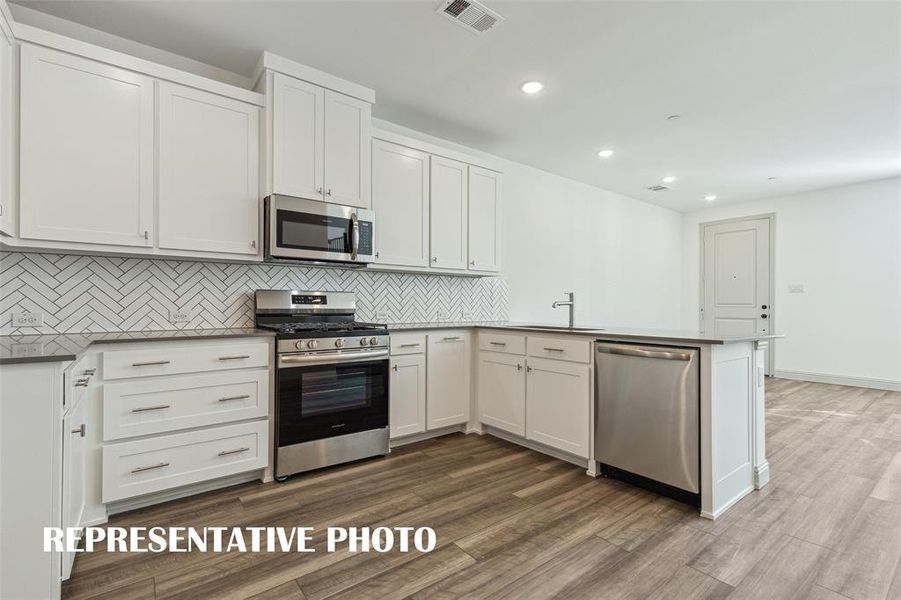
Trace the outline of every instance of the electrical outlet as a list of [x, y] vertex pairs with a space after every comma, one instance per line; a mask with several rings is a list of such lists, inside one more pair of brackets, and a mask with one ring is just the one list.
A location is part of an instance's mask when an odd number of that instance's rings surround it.
[[437, 309], [436, 312], [436, 321], [446, 321], [448, 318], [448, 313], [446, 310], [442, 309]]
[[40, 311], [28, 312], [22, 311], [24, 312], [13, 312], [12, 317], [13, 327], [39, 327], [43, 325], [43, 313]]
[[186, 309], [175, 309], [169, 311], [169, 320], [173, 323], [185, 323], [190, 321], [190, 312]]
[[38, 356], [43, 352], [43, 343], [25, 343], [23, 344], [11, 344], [11, 350], [12, 356], [16, 358], [24, 358]]
[[380, 323], [384, 323], [389, 321], [389, 310], [383, 306], [376, 309], [375, 314], [375, 321]]
[[472, 316], [473, 314], [471, 310], [467, 309], [463, 309], [461, 312], [461, 320], [466, 321], [470, 321], [472, 320]]

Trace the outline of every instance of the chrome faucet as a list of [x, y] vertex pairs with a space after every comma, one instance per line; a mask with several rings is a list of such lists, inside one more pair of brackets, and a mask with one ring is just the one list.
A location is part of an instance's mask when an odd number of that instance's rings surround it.
[[574, 328], [574, 292], [566, 292], [568, 299], [563, 301], [554, 301], [551, 308], [557, 308], [561, 306], [568, 306], [569, 310], [569, 328]]

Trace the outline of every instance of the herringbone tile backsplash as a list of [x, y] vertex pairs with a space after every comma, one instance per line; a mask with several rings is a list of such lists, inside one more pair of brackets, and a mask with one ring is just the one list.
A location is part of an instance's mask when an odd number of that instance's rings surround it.
[[[187, 261], [29, 253], [1, 253], [0, 258], [0, 335], [248, 327], [253, 326], [253, 292], [257, 289], [294, 289], [355, 291], [357, 298], [357, 320], [375, 321], [383, 310], [388, 322], [407, 323], [437, 320], [440, 312], [446, 320], [505, 320], [509, 317], [507, 285], [501, 277], [476, 278], [301, 267], [271, 264], [235, 264]], [[45, 325], [38, 328], [12, 328], [11, 312], [42, 311]], [[188, 323], [170, 323], [169, 312], [175, 309], [187, 310], [191, 317]]]

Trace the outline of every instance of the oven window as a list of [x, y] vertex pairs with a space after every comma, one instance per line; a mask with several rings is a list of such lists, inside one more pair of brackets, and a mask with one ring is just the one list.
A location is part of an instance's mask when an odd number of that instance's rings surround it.
[[347, 368], [340, 370], [336, 368], [308, 373], [301, 390], [301, 417], [306, 418], [320, 415], [370, 407], [372, 399], [371, 391], [374, 383], [379, 384], [365, 368]]
[[277, 223], [276, 244], [281, 247], [330, 252], [350, 253], [352, 224], [350, 219], [332, 216], [320, 215], [283, 210], [276, 210], [276, 217]]

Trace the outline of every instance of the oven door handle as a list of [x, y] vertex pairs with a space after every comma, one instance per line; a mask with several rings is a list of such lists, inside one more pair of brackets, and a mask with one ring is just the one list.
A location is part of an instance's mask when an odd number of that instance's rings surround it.
[[351, 214], [352, 232], [352, 245], [351, 260], [356, 261], [358, 258], [359, 241], [360, 235], [358, 216], [356, 212]]
[[278, 368], [290, 368], [314, 365], [331, 364], [337, 365], [358, 362], [370, 361], [389, 357], [389, 351], [387, 349], [375, 351], [362, 351], [323, 355], [297, 355], [279, 356]]

